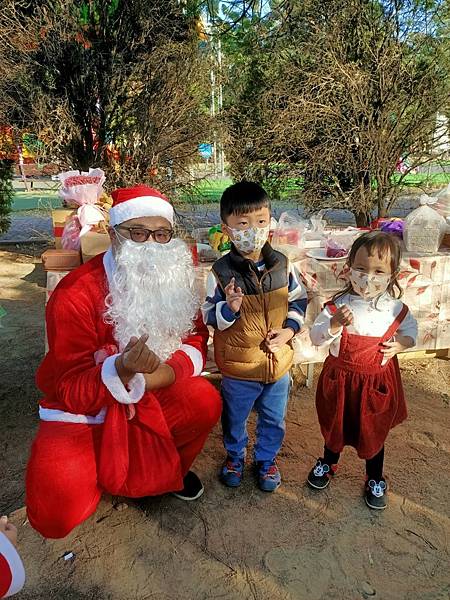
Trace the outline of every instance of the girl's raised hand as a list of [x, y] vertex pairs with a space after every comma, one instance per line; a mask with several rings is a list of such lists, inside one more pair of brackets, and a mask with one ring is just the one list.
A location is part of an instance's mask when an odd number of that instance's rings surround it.
[[333, 332], [337, 331], [340, 327], [352, 325], [353, 321], [353, 313], [346, 305], [342, 305], [344, 306], [339, 307], [336, 312], [331, 319], [330, 324], [330, 328]]

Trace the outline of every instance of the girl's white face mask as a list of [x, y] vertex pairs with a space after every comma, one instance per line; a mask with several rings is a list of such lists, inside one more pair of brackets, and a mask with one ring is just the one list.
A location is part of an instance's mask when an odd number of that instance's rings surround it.
[[234, 244], [238, 251], [245, 255], [256, 251], [260, 251], [268, 239], [270, 230], [270, 224], [265, 227], [250, 227], [244, 230], [228, 228], [231, 234], [233, 244]]
[[386, 292], [386, 291], [391, 279], [391, 275], [387, 274], [379, 275], [381, 274], [367, 274], [357, 270], [350, 269], [349, 275], [349, 279], [352, 285], [354, 292], [366, 299], [372, 299], [381, 295]]

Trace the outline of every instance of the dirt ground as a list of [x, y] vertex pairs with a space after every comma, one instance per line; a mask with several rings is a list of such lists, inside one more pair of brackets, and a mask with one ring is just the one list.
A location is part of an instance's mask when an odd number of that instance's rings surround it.
[[[259, 493], [249, 467], [241, 489], [225, 489], [216, 478], [223, 455], [219, 426], [214, 430], [194, 468], [205, 482], [205, 495], [197, 502], [187, 504], [168, 496], [138, 502], [105, 497], [96, 514], [63, 541], [43, 540], [27, 523], [24, 508], [24, 471], [30, 444], [37, 426], [37, 405], [39, 394], [34, 385], [34, 372], [43, 354], [45, 277], [37, 258], [5, 251], [0, 253], [0, 303], [8, 313], [1, 321], [0, 406], [0, 512], [12, 513], [12, 520], [19, 528], [19, 543], [27, 573], [26, 589], [16, 598], [34, 600], [179, 600], [225, 599], [230, 600], [355, 600], [366, 597], [387, 600], [450, 600], [450, 415], [449, 398], [450, 362], [436, 359], [401, 363], [410, 412], [409, 420], [392, 432], [386, 447], [386, 472], [390, 481], [389, 509], [380, 514], [369, 511], [362, 501], [363, 465], [352, 450], [345, 451], [338, 476], [325, 492], [314, 493], [303, 484], [308, 471], [321, 451], [321, 439], [315, 415], [313, 391], [299, 386], [293, 392], [288, 413], [286, 440], [279, 459], [284, 484], [274, 495]], [[69, 550], [75, 557], [69, 561], [62, 556]]]

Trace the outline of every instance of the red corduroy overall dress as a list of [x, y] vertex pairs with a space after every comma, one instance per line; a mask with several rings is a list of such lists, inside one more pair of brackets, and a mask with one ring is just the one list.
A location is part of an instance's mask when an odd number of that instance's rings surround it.
[[[376, 455], [382, 448], [390, 430], [408, 417], [397, 357], [392, 358], [384, 366], [381, 345], [393, 337], [409, 310], [404, 304], [402, 310], [382, 337], [362, 336], [348, 333], [346, 327], [343, 328], [338, 357], [328, 355], [318, 382], [316, 397], [316, 406], [320, 425], [326, 447], [337, 453], [341, 452], [344, 446], [349, 445], [355, 448], [360, 458], [369, 459]], [[335, 304], [329, 304], [328, 308], [332, 313], [336, 311]]]

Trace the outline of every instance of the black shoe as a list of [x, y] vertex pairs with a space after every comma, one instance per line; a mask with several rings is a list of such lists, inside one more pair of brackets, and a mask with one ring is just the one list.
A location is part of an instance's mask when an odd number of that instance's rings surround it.
[[313, 488], [318, 490], [322, 490], [326, 488], [329, 484], [331, 477], [335, 474], [336, 466], [334, 465], [329, 465], [323, 462], [323, 459], [318, 459], [315, 466], [309, 473], [307, 478], [307, 482], [309, 486]]
[[380, 481], [376, 481], [372, 479], [366, 481], [365, 492], [364, 496], [367, 506], [372, 509], [378, 510], [382, 510], [386, 508], [387, 504], [387, 487], [386, 482], [383, 477]]
[[197, 500], [204, 492], [204, 488], [200, 480], [196, 474], [192, 471], [188, 471], [183, 480], [184, 487], [181, 491], [173, 492], [172, 493], [174, 496], [182, 500], [189, 501]]

